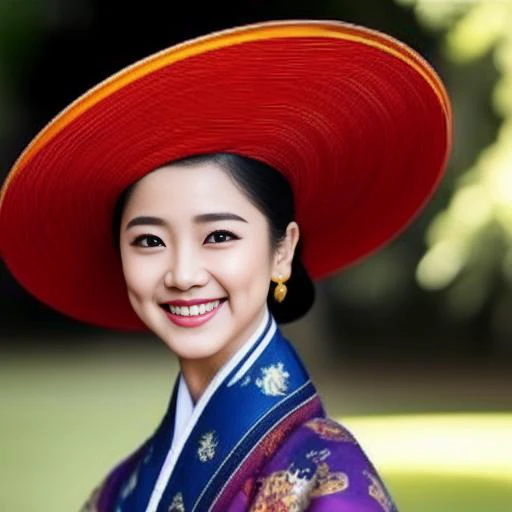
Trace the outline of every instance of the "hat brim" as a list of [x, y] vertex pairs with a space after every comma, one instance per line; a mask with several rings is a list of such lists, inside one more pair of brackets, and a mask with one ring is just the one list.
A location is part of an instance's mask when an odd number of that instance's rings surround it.
[[261, 160], [283, 173], [292, 185], [303, 242], [303, 261], [313, 279], [324, 277], [357, 261], [385, 244], [403, 230], [432, 194], [444, 170], [451, 142], [451, 112], [446, 92], [436, 73], [416, 52], [392, 38], [378, 32], [340, 22], [301, 20], [263, 23], [215, 33], [164, 50], [117, 73], [75, 101], [44, 128], [18, 159], [4, 184], [0, 198], [0, 252], [11, 272], [35, 297], [59, 311], [85, 322], [117, 329], [144, 328], [128, 302], [119, 257], [112, 244], [112, 210], [121, 191], [153, 169], [174, 160], [199, 153], [230, 152]]

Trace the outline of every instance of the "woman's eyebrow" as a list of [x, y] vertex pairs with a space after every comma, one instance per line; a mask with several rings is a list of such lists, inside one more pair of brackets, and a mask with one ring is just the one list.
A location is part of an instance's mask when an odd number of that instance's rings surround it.
[[[215, 213], [208, 213], [197, 215], [193, 218], [195, 223], [205, 223], [226, 220], [233, 220], [247, 223], [248, 221], [241, 217], [233, 213], [225, 212], [217, 212]], [[167, 223], [161, 218], [152, 216], [138, 216], [130, 220], [126, 225], [126, 229], [136, 226], [144, 225], [157, 226], [163, 226]]]
[[135, 217], [128, 222], [126, 226], [126, 230], [134, 226], [147, 225], [157, 226], [161, 226], [165, 225], [165, 221], [159, 217], [147, 216], [139, 216]]
[[239, 221], [247, 223], [248, 221], [241, 217], [233, 213], [225, 212], [220, 212], [216, 213], [208, 213], [197, 215], [193, 219], [195, 223], [205, 223], [226, 220], [232, 220]]

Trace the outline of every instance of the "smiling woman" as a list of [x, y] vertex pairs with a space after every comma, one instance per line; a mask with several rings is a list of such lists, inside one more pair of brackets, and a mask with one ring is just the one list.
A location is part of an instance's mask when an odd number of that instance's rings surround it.
[[[0, 196], [1, 252], [10, 270], [27, 289], [52, 307], [82, 321], [120, 330], [149, 329], [178, 357], [180, 369], [166, 413], [156, 431], [106, 476], [84, 507], [84, 511], [109, 512], [298, 511], [394, 512], [395, 506], [377, 472], [355, 439], [344, 427], [329, 418], [303, 364], [276, 324], [299, 319], [313, 305], [314, 289], [311, 279], [324, 277], [368, 255], [398, 234], [429, 199], [444, 169], [451, 141], [451, 108], [442, 83], [429, 65], [414, 51], [382, 33], [333, 21], [289, 21], [264, 23], [213, 34], [162, 51], [116, 74], [75, 101], [39, 134], [15, 163]], [[26, 248], [29, 243], [39, 255], [37, 266]]]
[[[289, 276], [295, 248], [299, 236], [297, 223], [293, 221], [293, 210], [289, 212], [290, 220], [283, 234], [275, 225], [271, 224], [230, 176], [228, 169], [215, 162], [235, 162], [243, 157], [222, 155], [215, 157], [188, 160], [163, 167], [150, 173], [137, 182], [124, 197], [120, 222], [120, 254], [130, 302], [139, 317], [179, 358], [185, 381], [195, 401], [200, 397], [210, 380], [250, 336], [265, 317], [269, 284], [273, 276]], [[278, 232], [279, 242], [272, 240], [270, 225]]]
[[[285, 249], [282, 243], [287, 236], [287, 228], [296, 218], [294, 203], [293, 192], [288, 181], [276, 170], [262, 162], [235, 154], [225, 153], [192, 156], [173, 162], [172, 167], [206, 167], [222, 170], [229, 179], [228, 187], [235, 186], [266, 219], [269, 242], [269, 258], [280, 243], [281, 250]], [[291, 271], [287, 272], [288, 278], [286, 285], [287, 290], [291, 290], [286, 301], [275, 301], [274, 296], [277, 286], [275, 282], [268, 289], [267, 303], [275, 319], [280, 323], [290, 322], [303, 316], [311, 307], [314, 301], [315, 289], [301, 258], [301, 242], [300, 238], [294, 249], [291, 264]], [[121, 193], [114, 208], [113, 234], [114, 246], [119, 249], [121, 217], [128, 199], [132, 194], [135, 184], [131, 184]], [[247, 222], [246, 220], [232, 212], [219, 212], [194, 215], [194, 224], [205, 224], [221, 220]], [[162, 224], [162, 218], [146, 216], [131, 219], [126, 226], [150, 224]], [[209, 242], [219, 242], [227, 236], [236, 237], [235, 233], [223, 232], [219, 230], [211, 234], [212, 238]], [[154, 239], [150, 241], [146, 239], [141, 242], [149, 245], [157, 243]], [[216, 184], [220, 196], [222, 196], [222, 182]], [[219, 209], [221, 202], [212, 207]], [[183, 202], [183, 195], [179, 195], [179, 200]]]

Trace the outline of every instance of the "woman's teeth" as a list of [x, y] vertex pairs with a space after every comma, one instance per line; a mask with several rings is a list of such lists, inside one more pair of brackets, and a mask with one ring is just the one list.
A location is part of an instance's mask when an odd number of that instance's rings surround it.
[[174, 306], [170, 303], [169, 306], [171, 313], [176, 315], [183, 316], [195, 316], [204, 314], [216, 308], [220, 304], [220, 300], [215, 300], [210, 302], [199, 304], [191, 306]]

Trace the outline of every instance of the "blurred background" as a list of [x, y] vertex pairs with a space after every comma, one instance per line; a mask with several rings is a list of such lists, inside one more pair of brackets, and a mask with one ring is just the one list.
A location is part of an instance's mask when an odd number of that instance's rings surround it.
[[[236, 2], [127, 2], [91, 0], [0, 0], [0, 180], [32, 137], [62, 108], [99, 81], [138, 59], [185, 39], [245, 23], [284, 18], [340, 19], [390, 33], [413, 47], [432, 64], [444, 81], [453, 102], [455, 130], [454, 147], [444, 181], [425, 210], [402, 235], [382, 251], [337, 277], [318, 283], [318, 300], [310, 315], [284, 329], [303, 356], [331, 414], [351, 428], [381, 472], [402, 512], [510, 512], [512, 508], [512, 30], [512, 0], [363, 0], [240, 0]], [[151, 433], [164, 412], [177, 369], [176, 359], [153, 336], [115, 333], [76, 323], [48, 309], [20, 288], [0, 262], [0, 510], [17, 512], [78, 510], [88, 494], [110, 468]]]

